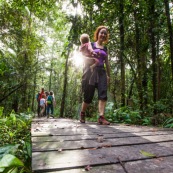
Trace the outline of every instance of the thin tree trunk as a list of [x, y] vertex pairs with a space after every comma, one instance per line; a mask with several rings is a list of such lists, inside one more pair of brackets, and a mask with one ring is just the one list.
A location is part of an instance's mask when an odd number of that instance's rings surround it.
[[121, 69], [121, 106], [125, 106], [125, 69], [124, 54], [124, 1], [122, 0], [120, 2], [120, 13], [119, 22], [120, 38], [120, 53], [119, 57], [120, 55]]
[[136, 46], [136, 51], [137, 67], [137, 79], [136, 84], [137, 84], [139, 99], [140, 109], [143, 113], [143, 97], [142, 82], [142, 75], [143, 77], [142, 73], [143, 75], [142, 63], [140, 55], [140, 40], [139, 42], [140, 38], [140, 36], [139, 23], [138, 25], [139, 20], [137, 15], [137, 11], [135, 9], [134, 13], [135, 25], [135, 30], [136, 44], [135, 42]]
[[171, 66], [172, 76], [172, 81], [173, 79], [173, 34], [171, 22], [169, 8], [169, 1], [168, 0], [164, 0], [165, 6], [165, 10], [167, 21], [168, 30], [169, 34], [169, 38], [170, 50]]
[[67, 92], [66, 89], [67, 91], [67, 84], [68, 76], [67, 78], [68, 74], [67, 76], [68, 72], [68, 60], [70, 52], [70, 43], [68, 47], [68, 52], [66, 56], [65, 70], [64, 74], [64, 78], [63, 91], [61, 102], [60, 115], [60, 117], [63, 117], [64, 113], [65, 105], [65, 100]]
[[23, 84], [19, 84], [21, 85], [16, 86], [16, 88], [15, 88], [2, 98], [0, 99], [0, 103], [3, 101], [12, 94], [19, 89], [25, 85]]
[[[156, 19], [154, 18], [155, 14], [155, 2], [154, 0], [147, 2], [151, 5], [149, 5], [150, 23], [150, 34], [151, 51], [152, 66], [153, 72], [152, 78], [153, 90], [153, 102], [156, 103], [158, 97], [157, 96], [157, 92], [158, 94], [157, 89], [157, 67], [156, 50], [156, 43], [154, 30], [155, 26], [155, 21]], [[158, 113], [157, 112], [156, 108], [155, 110], [154, 108], [154, 114]]]
[[51, 62], [50, 72], [49, 81], [49, 91], [51, 91], [52, 83], [52, 73], [53, 63], [51, 59]]
[[34, 105], [36, 98], [36, 94], [38, 93], [35, 93], [37, 84], [37, 80], [35, 79], [37, 79], [38, 67], [38, 63], [39, 51], [37, 51], [37, 59], [36, 64], [37, 64], [35, 73], [34, 74], [34, 86], [33, 90], [34, 92], [32, 96], [32, 101], [31, 110], [34, 111]]

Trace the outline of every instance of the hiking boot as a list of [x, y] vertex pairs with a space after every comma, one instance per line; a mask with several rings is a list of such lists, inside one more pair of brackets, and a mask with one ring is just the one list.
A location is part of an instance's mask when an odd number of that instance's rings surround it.
[[81, 123], [85, 123], [85, 114], [86, 113], [82, 112], [80, 114], [80, 121]]
[[98, 124], [101, 125], [110, 125], [110, 122], [107, 121], [104, 117], [105, 116], [99, 116], [98, 120]]
[[50, 117], [54, 118], [54, 115], [50, 115]]

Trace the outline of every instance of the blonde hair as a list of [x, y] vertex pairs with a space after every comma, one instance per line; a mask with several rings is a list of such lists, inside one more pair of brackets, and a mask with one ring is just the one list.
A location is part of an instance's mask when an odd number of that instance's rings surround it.
[[85, 33], [81, 35], [80, 38], [80, 42], [83, 44], [88, 43], [90, 40], [89, 35]]

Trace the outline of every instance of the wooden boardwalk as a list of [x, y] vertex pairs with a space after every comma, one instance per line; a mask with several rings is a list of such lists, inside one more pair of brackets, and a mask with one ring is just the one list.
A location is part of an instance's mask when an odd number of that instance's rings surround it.
[[32, 135], [32, 169], [34, 173], [42, 173], [46, 172], [55, 173], [82, 173], [86, 171], [93, 173], [173, 173], [173, 130], [136, 126], [132, 126], [118, 125], [116, 124], [108, 126], [98, 125], [95, 123], [80, 124], [77, 120], [63, 119], [49, 119], [43, 118], [41, 119], [34, 119], [32, 123], [32, 127], [31, 131]]

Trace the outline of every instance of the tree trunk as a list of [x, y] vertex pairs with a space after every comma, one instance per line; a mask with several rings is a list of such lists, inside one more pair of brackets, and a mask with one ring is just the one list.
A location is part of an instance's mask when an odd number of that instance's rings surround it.
[[137, 79], [136, 84], [138, 89], [139, 101], [140, 106], [139, 104], [139, 106], [141, 111], [143, 112], [143, 97], [142, 82], [143, 71], [142, 66], [142, 62], [140, 48], [140, 34], [139, 25], [138, 21], [139, 22], [137, 11], [135, 9], [134, 13], [135, 31], [136, 42], [135, 40], [136, 48], [135, 46], [136, 51], [135, 55], [137, 60]]
[[167, 21], [168, 30], [169, 34], [169, 38], [170, 50], [171, 66], [172, 76], [172, 81], [173, 79], [173, 34], [171, 22], [169, 8], [169, 1], [168, 0], [164, 0], [165, 5], [165, 9]]
[[[156, 103], [157, 99], [157, 92], [158, 94], [157, 89], [157, 68], [156, 51], [156, 43], [154, 30], [155, 26], [155, 20], [156, 20], [154, 16], [155, 16], [155, 2], [154, 0], [147, 2], [151, 5], [149, 5], [150, 23], [150, 29], [149, 31], [151, 47], [151, 53], [152, 65], [153, 73], [152, 77], [153, 91], [153, 102]], [[154, 114], [158, 113], [157, 112], [156, 108], [155, 110], [154, 108]]]
[[66, 89], [67, 91], [67, 84], [68, 76], [67, 78], [68, 74], [67, 76], [68, 72], [68, 60], [70, 52], [70, 45], [69, 43], [68, 50], [66, 57], [65, 68], [64, 77], [63, 92], [61, 101], [60, 116], [61, 117], [63, 117], [64, 113], [65, 105], [65, 100], [67, 92]]
[[49, 81], [49, 91], [51, 91], [52, 83], [52, 73], [53, 63], [51, 59], [51, 62], [50, 72]]
[[124, 1], [122, 0], [120, 2], [120, 13], [119, 22], [120, 38], [120, 53], [119, 57], [120, 55], [121, 71], [121, 106], [125, 106], [125, 69], [124, 54]]

